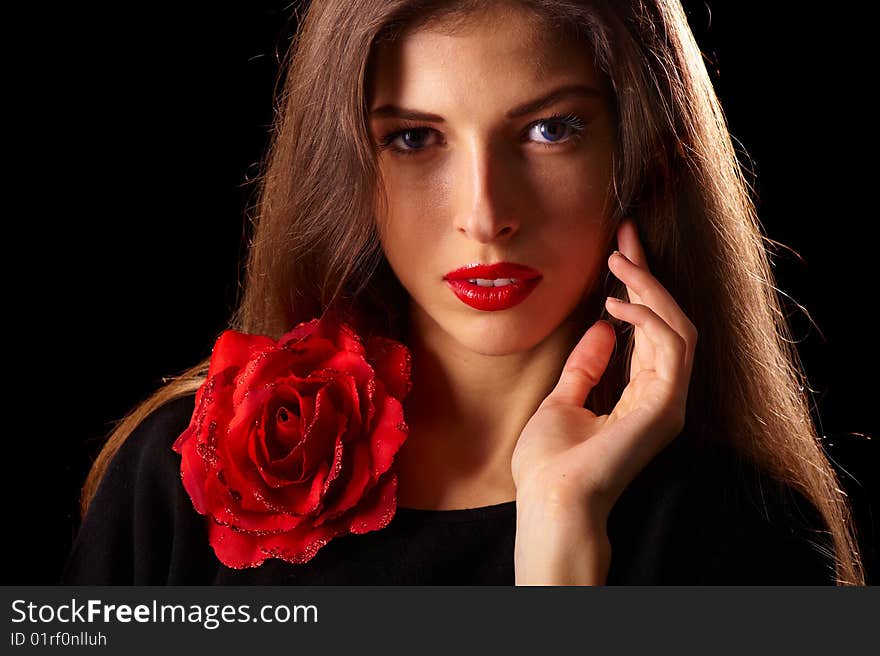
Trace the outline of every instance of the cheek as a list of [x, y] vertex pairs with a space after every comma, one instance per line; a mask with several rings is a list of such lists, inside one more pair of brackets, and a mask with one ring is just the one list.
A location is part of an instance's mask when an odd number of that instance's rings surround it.
[[559, 279], [563, 280], [562, 286], [580, 292], [591, 288], [602, 272], [602, 268], [605, 263], [605, 232], [599, 220], [586, 222], [566, 232], [556, 253], [557, 268], [555, 272]]
[[383, 251], [388, 262], [398, 279], [409, 292], [413, 293], [415, 287], [428, 271], [432, 269], [431, 258], [441, 240], [441, 236], [437, 231], [436, 222], [419, 207], [396, 206], [392, 208], [384, 224], [380, 224], [379, 233]]
[[557, 185], [558, 193], [544, 195], [540, 204], [545, 208], [547, 220], [536, 241], [541, 244], [542, 259], [553, 267], [559, 286], [559, 291], [565, 295], [584, 292], [592, 288], [597, 278], [601, 276], [609, 241], [608, 222], [605, 212], [606, 189], [604, 181], [597, 181], [592, 176], [579, 175], [575, 181], [562, 174]]
[[443, 229], [442, 210], [443, 203], [435, 188], [429, 185], [405, 182], [394, 178], [387, 186], [387, 215], [379, 227], [380, 238], [386, 251], [399, 251], [416, 247], [425, 255], [427, 244], [436, 244]]
[[605, 212], [605, 205], [607, 189], [604, 182], [585, 175], [570, 176], [563, 174], [557, 178], [555, 192], [542, 192], [539, 203], [544, 219], [537, 232], [540, 236], [537, 240], [548, 253], [551, 261], [557, 262], [560, 269], [578, 278], [583, 278], [585, 270], [593, 273], [596, 261], [601, 259], [607, 246], [608, 222]]
[[603, 212], [606, 199], [611, 186], [611, 171], [609, 158], [587, 153], [573, 156], [569, 159], [558, 159], [536, 170], [531, 188], [539, 196], [541, 205], [558, 214], [569, 215], [575, 214], [591, 218], [600, 216]]
[[422, 211], [398, 209], [391, 214], [379, 230], [381, 242], [386, 252], [399, 253], [416, 248], [423, 258], [431, 251], [427, 246], [437, 243], [438, 237], [436, 223]]

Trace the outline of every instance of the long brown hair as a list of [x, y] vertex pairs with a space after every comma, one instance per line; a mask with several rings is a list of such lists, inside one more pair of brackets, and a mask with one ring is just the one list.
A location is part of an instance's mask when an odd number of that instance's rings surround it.
[[[705, 439], [722, 439], [813, 503], [826, 524], [834, 552], [826, 551], [840, 585], [865, 585], [850, 507], [820, 442], [811, 415], [807, 383], [775, 283], [753, 201], [735, 153], [727, 124], [679, 0], [515, 0], [518, 5], [536, 11], [544, 23], [586, 39], [612, 91], [617, 133], [613, 183], [613, 219], [635, 217], [651, 268], [698, 328], [700, 336], [688, 399], [687, 426]], [[227, 327], [276, 338], [300, 322], [328, 312], [339, 315], [362, 331], [400, 336], [408, 298], [383, 256], [374, 221], [384, 190], [367, 121], [370, 63], [375, 44], [424, 26], [450, 23], [488, 6], [484, 0], [315, 0], [299, 3], [302, 14], [288, 55], [283, 63], [272, 142], [256, 182], [258, 191], [241, 297]], [[155, 409], [174, 398], [194, 392], [207, 375], [207, 358], [168, 382], [117, 424], [90, 470], [82, 492], [81, 510], [84, 515], [110, 460], [135, 427]], [[632, 332], [592, 395], [591, 407], [598, 413], [609, 413], [626, 382]], [[599, 285], [598, 295], [626, 296], [622, 284], [611, 275]]]

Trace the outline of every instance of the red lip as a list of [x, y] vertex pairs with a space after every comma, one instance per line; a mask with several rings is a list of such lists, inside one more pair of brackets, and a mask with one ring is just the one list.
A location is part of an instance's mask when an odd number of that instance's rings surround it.
[[[542, 275], [536, 270], [526, 266], [502, 262], [490, 265], [470, 265], [448, 273], [444, 278], [450, 288], [461, 301], [476, 309], [486, 311], [498, 311], [510, 308], [523, 301], [541, 281]], [[476, 278], [490, 279], [507, 278], [515, 278], [516, 282], [497, 287], [483, 287], [467, 281]]]
[[540, 272], [528, 266], [504, 262], [489, 265], [473, 264], [457, 269], [446, 274], [443, 280], [463, 280], [479, 278], [487, 279], [512, 278], [527, 280], [542, 277]]

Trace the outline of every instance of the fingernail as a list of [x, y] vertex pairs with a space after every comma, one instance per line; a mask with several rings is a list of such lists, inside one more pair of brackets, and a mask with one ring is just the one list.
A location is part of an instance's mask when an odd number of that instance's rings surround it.
[[612, 254], [616, 254], [621, 256], [622, 257], [626, 260], [629, 261], [629, 260], [623, 253], [618, 250], [614, 250]]
[[609, 295], [606, 299], [615, 303], [622, 303], [622, 300], [616, 297], [610, 296]]

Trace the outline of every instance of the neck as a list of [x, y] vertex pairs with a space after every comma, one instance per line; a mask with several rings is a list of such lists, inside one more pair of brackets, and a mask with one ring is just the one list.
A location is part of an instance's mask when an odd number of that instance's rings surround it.
[[445, 509], [491, 505], [514, 499], [516, 494], [510, 467], [512, 455], [522, 429], [557, 382], [567, 357], [581, 336], [585, 325], [582, 313], [575, 313], [560, 325], [553, 333], [530, 349], [502, 355], [488, 355], [466, 348], [426, 315], [412, 315], [406, 342], [413, 357], [412, 390], [403, 403], [410, 434], [398, 455], [397, 462], [399, 480], [398, 503], [404, 507]]

